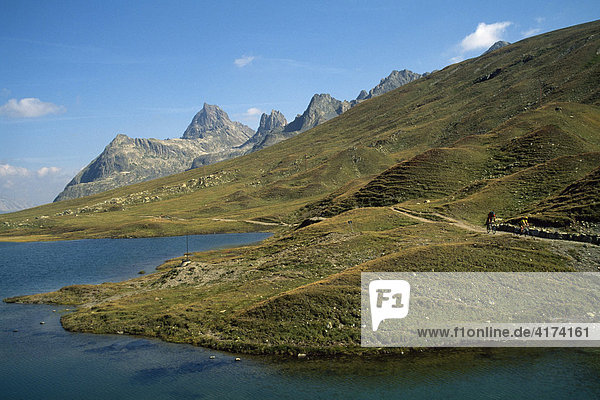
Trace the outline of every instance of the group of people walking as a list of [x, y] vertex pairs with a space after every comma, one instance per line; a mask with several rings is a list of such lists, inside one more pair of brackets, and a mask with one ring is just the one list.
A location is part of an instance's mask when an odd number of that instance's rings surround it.
[[[491, 230], [494, 234], [496, 231], [496, 215], [494, 211], [490, 211], [488, 214], [487, 219], [485, 224], [487, 228], [488, 234]], [[520, 234], [529, 234], [529, 227], [528, 216], [522, 216], [519, 222]]]

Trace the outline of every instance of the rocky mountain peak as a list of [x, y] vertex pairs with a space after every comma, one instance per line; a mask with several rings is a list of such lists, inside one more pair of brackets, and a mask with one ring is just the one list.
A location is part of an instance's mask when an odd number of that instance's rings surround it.
[[232, 136], [246, 137], [241, 141], [242, 143], [255, 133], [252, 129], [238, 122], [231, 121], [227, 113], [217, 106], [204, 103], [203, 108], [195, 115], [190, 124], [184, 133], [181, 139], [191, 139], [206, 138], [212, 136]]
[[281, 130], [287, 125], [287, 121], [283, 114], [277, 110], [272, 110], [270, 116], [265, 113], [262, 114], [259, 127], [256, 134], [261, 134], [276, 130]]
[[367, 91], [363, 89], [359, 94], [356, 99], [357, 100], [359, 101], [367, 99], [369, 94], [368, 93]]
[[109, 143], [108, 147], [115, 146], [132, 141], [132, 138], [124, 134], [120, 133]]
[[206, 104], [194, 117], [181, 139], [160, 140], [154, 139], [132, 138], [119, 133], [106, 147], [102, 153], [74, 177], [61, 193], [57, 196], [56, 201], [88, 195], [118, 187], [183, 171], [189, 168], [195, 158], [201, 155], [223, 152], [243, 144], [256, 133], [248, 126], [230, 120], [228, 115], [217, 106]]
[[497, 41], [487, 50], [481, 55], [483, 55], [487, 54], [491, 52], [506, 46], [509, 45], [510, 45], [510, 43], [506, 41]]
[[270, 146], [316, 126], [343, 113], [361, 100], [366, 99], [393, 89], [421, 76], [404, 69], [404, 71], [394, 71], [370, 92], [362, 91], [358, 99], [351, 102], [337, 100], [329, 94], [315, 94], [303, 114], [297, 116], [289, 125], [281, 112], [275, 110], [261, 116], [260, 125], [256, 133], [246, 125], [231, 120], [226, 112], [217, 106], [204, 103], [203, 107], [194, 117], [180, 139], [163, 140], [131, 138], [123, 134], [118, 134], [99, 156], [75, 176], [56, 200], [75, 198], [166, 175], [236, 157]]
[[358, 101], [368, 99], [383, 94], [420, 78], [422, 75], [406, 69], [402, 70], [403, 71], [393, 70], [387, 77], [383, 78], [377, 86], [370, 90], [368, 94], [363, 89], [357, 98]]
[[312, 128], [326, 121], [339, 115], [349, 109], [352, 105], [347, 101], [341, 101], [333, 97], [329, 94], [315, 94], [312, 98], [307, 108], [303, 114], [298, 116], [289, 124], [285, 128], [285, 132], [301, 132]]

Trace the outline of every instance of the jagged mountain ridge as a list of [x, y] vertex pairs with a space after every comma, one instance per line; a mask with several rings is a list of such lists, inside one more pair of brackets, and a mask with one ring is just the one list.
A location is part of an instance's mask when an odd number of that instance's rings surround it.
[[382, 79], [379, 84], [369, 91], [368, 93], [363, 90], [358, 96], [356, 100], [359, 101], [369, 99], [388, 92], [422, 77], [423, 75], [405, 69], [401, 71], [394, 70], [390, 75]]
[[270, 115], [263, 113], [261, 117], [260, 123], [256, 133], [243, 144], [239, 146], [216, 153], [207, 154], [196, 157], [193, 161], [190, 169], [198, 168], [202, 166], [237, 157], [262, 149], [292, 136], [283, 132], [283, 130], [287, 124], [287, 121], [281, 112], [277, 110], [272, 110]]
[[362, 101], [387, 92], [423, 76], [407, 70], [394, 71], [387, 77], [382, 79], [378, 85], [365, 94], [364, 98], [349, 101], [336, 99], [329, 94], [315, 94], [303, 114], [300, 114], [289, 124], [281, 112], [274, 110], [269, 115], [263, 112], [259, 127], [256, 132], [244, 124], [231, 120], [225, 111], [216, 106], [205, 103], [203, 107], [194, 117], [180, 139], [161, 140], [157, 139], [132, 139], [121, 133], [106, 147], [102, 153], [72, 179], [54, 201], [59, 201], [81, 197], [98, 193], [118, 187], [161, 177], [248, 154], [280, 142], [323, 123], [341, 114]]
[[[1, 218], [9, 224], [0, 235], [56, 235], [61, 238], [150, 236], [264, 229], [280, 230], [275, 237], [255, 247], [193, 255], [192, 265], [183, 266], [179, 257], [141, 286], [138, 281], [125, 282], [120, 293], [111, 285], [69, 288], [56, 293], [73, 302], [72, 292], [97, 308], [83, 307], [63, 319], [67, 329], [87, 332], [144, 334], [168, 340], [213, 346], [232, 351], [254, 349], [279, 353], [291, 336], [299, 347], [285, 351], [295, 354], [324, 348], [323, 354], [354, 345], [359, 350], [360, 332], [360, 272], [370, 271], [539, 271], [576, 270], [579, 255], [590, 271], [598, 261], [588, 256], [594, 245], [558, 247], [555, 242], [473, 232], [481, 229], [490, 208], [503, 220], [534, 211], [591, 222], [600, 221], [597, 170], [600, 164], [600, 21], [522, 41], [479, 58], [451, 65], [425, 79], [360, 104], [333, 120], [280, 144], [242, 158], [83, 199], [50, 205]], [[332, 217], [299, 229], [282, 225], [299, 223], [316, 210], [314, 200], [327, 207]], [[40, 215], [50, 215], [43, 227], [19, 225]], [[233, 286], [252, 296], [241, 302], [229, 298]], [[334, 336], [321, 335], [328, 321], [335, 321]], [[349, 207], [332, 208], [355, 199]], [[214, 310], [226, 310], [228, 318]], [[464, 223], [464, 228], [445, 217]], [[540, 97], [540, 75], [544, 78]], [[582, 249], [578, 254], [567, 249]]]
[[[480, 57], [453, 64], [414, 83], [357, 105], [339, 117], [280, 144], [235, 160], [115, 190], [88, 198], [74, 200], [16, 214], [5, 220], [15, 224], [42, 215], [50, 215], [52, 224], [41, 232], [51, 232], [66, 238], [80, 238], [87, 234], [124, 237], [255, 229], [246, 220], [293, 223], [326, 207], [342, 205], [342, 201], [356, 199], [358, 205], [369, 205], [381, 198], [383, 204], [399, 199], [411, 202], [409, 206], [435, 207], [437, 212], [476, 222], [489, 211], [489, 201], [502, 217], [515, 216], [545, 196], [554, 193], [598, 166], [593, 154], [578, 157], [579, 138], [598, 145], [599, 107], [598, 73], [599, 21], [524, 40]], [[79, 220], [61, 216], [98, 213]], [[5, 234], [21, 234], [19, 228], [8, 227]], [[112, 214], [114, 204], [123, 204], [123, 208]], [[401, 184], [402, 176], [410, 181], [410, 188]], [[163, 219], [156, 217], [165, 214], [181, 219]], [[423, 199], [441, 199], [424, 206]], [[567, 144], [563, 132], [573, 136]], [[72, 231], [81, 225], [87, 232]], [[541, 97], [539, 76], [543, 76]], [[546, 159], [560, 155], [556, 162]], [[595, 151], [589, 144], [584, 151]]]
[[213, 154], [244, 144], [254, 133], [252, 129], [238, 122], [231, 121], [226, 113], [218, 107], [205, 103], [201, 111], [197, 113], [181, 138], [164, 140], [154, 139], [132, 138], [120, 133], [106, 147], [101, 154], [76, 175], [54, 201], [77, 198], [136, 183], [184, 171], [189, 168], [195, 158], [200, 154]]
[[298, 116], [289, 124], [283, 129], [287, 132], [303, 132], [339, 115], [348, 110], [352, 105], [347, 101], [340, 101], [328, 94], [315, 94], [312, 98], [307, 108], [303, 114]]

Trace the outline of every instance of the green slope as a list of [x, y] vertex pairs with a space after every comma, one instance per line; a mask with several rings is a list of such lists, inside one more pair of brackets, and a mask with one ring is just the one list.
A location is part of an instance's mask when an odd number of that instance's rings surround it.
[[[277, 234], [259, 245], [195, 254], [188, 266], [179, 259], [169, 261], [155, 273], [122, 283], [74, 286], [46, 294], [9, 299], [14, 302], [54, 302], [80, 305], [77, 312], [62, 317], [63, 325], [71, 331], [136, 334], [230, 350], [260, 353], [359, 353], [375, 351], [360, 348], [359, 273], [365, 271], [595, 271], [600, 260], [599, 246], [518, 237], [508, 234], [486, 235], [481, 226], [490, 208], [507, 221], [527, 212], [536, 223], [577, 229], [581, 222], [598, 222], [600, 149], [600, 22], [593, 22], [521, 41], [478, 58], [459, 63], [355, 107], [335, 119], [274, 146], [240, 158], [85, 198], [52, 204], [0, 217], [0, 239], [22, 240], [117, 236], [143, 236], [226, 231], [272, 230]], [[294, 225], [315, 215], [328, 218], [301, 228]]]
[[[413, 183], [406, 198], [413, 198], [425, 192], [428, 198], [445, 196], [486, 177], [485, 168], [509, 168], [504, 172], [498, 170], [491, 172], [497, 175], [527, 167], [542, 160], [536, 155], [518, 154], [505, 139], [523, 136], [522, 140], [543, 140], [560, 134], [547, 126], [554, 126], [575, 136], [564, 143], [560, 140], [557, 155], [565, 153], [563, 147], [576, 151], [582, 143], [598, 144], [598, 106], [600, 99], [600, 59], [596, 53], [600, 47], [599, 22], [593, 22], [527, 39], [481, 57], [454, 64], [425, 78], [358, 105], [339, 117], [289, 140], [251, 155], [156, 180], [118, 189], [86, 198], [52, 204], [0, 217], [0, 237], [27, 236], [58, 238], [117, 236], [140, 236], [257, 229], [255, 224], [214, 221], [214, 218], [235, 220], [262, 219], [269, 221], [295, 222], [304, 215], [294, 211], [325, 198], [351, 192], [398, 162], [406, 161], [407, 165], [394, 167], [397, 173]], [[484, 165], [486, 156], [494, 156], [493, 152], [501, 153], [492, 166]], [[538, 115], [540, 87], [546, 114]], [[522, 156], [527, 158], [517, 163], [511, 160]], [[562, 109], [547, 120], [557, 106]], [[586, 119], [570, 118], [573, 112]], [[445, 168], [434, 171], [440, 161]], [[523, 147], [517, 141], [512, 147]], [[495, 129], [497, 137], [489, 136]], [[461, 173], [454, 178], [453, 170]]]

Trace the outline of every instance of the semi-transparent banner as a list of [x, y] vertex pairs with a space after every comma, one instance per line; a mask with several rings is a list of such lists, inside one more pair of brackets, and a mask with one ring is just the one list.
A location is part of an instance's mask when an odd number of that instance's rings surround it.
[[369, 347], [600, 347], [600, 273], [552, 273], [548, 272], [506, 273], [462, 272], [448, 273], [426, 272], [409, 272], [405, 273], [361, 273], [361, 345]]

